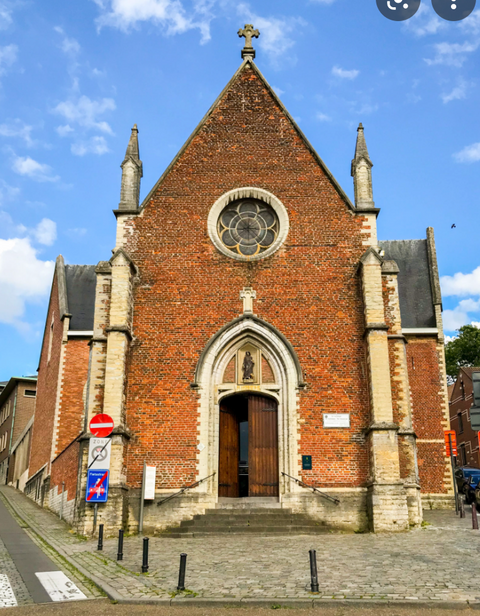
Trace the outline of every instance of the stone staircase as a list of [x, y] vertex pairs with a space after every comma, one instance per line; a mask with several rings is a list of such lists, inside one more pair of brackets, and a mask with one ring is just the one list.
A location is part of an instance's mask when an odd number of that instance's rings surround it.
[[[162, 532], [161, 536], [170, 538], [195, 537], [232, 534], [237, 535], [257, 535], [268, 536], [291, 535], [311, 535], [329, 532], [329, 528], [305, 515], [294, 513], [289, 509], [283, 509], [279, 503], [263, 502], [259, 499], [237, 499], [243, 502], [237, 503], [231, 502], [236, 499], [228, 499], [228, 504], [221, 503], [216, 509], [209, 509], [202, 515], [195, 515], [192, 520], [182, 521], [179, 527], [170, 528]], [[247, 501], [255, 500], [255, 507], [252, 507], [252, 502], [248, 503]]]

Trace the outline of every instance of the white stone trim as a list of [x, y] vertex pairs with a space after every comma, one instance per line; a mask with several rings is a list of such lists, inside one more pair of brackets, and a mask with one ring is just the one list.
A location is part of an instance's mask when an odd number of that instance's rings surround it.
[[[216, 472], [214, 477], [207, 482], [201, 484], [195, 491], [207, 494], [218, 500], [219, 413], [219, 403], [224, 397], [243, 391], [248, 391], [270, 396], [278, 402], [279, 474], [280, 498], [287, 493], [300, 492], [301, 488], [281, 475], [282, 471], [296, 477], [300, 475], [299, 449], [298, 394], [296, 365], [284, 341], [271, 330], [256, 321], [245, 319], [236, 323], [226, 330], [217, 338], [209, 349], [200, 368], [198, 380], [200, 397], [199, 406], [199, 422], [198, 441], [206, 446], [202, 451], [197, 451], [197, 471], [199, 480]], [[245, 343], [250, 343], [259, 347], [265, 358], [269, 361], [275, 376], [276, 384], [254, 385], [222, 384], [224, 370], [231, 359]]]
[[93, 330], [91, 331], [73, 330], [69, 330], [67, 334], [69, 338], [71, 337], [75, 337], [79, 336], [84, 337], [89, 336], [93, 336]]
[[438, 328], [402, 328], [402, 334], [407, 335], [423, 335], [421, 334], [430, 335], [437, 335], [439, 332]]
[[[210, 238], [217, 249], [226, 256], [243, 261], [256, 261], [267, 257], [274, 253], [283, 243], [288, 235], [289, 227], [289, 219], [287, 211], [285, 207], [280, 200], [271, 193], [261, 188], [249, 187], [244, 187], [231, 190], [220, 197], [211, 208], [208, 216], [207, 227]], [[270, 248], [258, 255], [249, 257], [236, 254], [225, 247], [218, 236], [217, 227], [218, 219], [221, 213], [226, 206], [234, 200], [252, 198], [268, 203], [275, 211], [277, 215], [279, 223], [279, 232], [277, 238]]]

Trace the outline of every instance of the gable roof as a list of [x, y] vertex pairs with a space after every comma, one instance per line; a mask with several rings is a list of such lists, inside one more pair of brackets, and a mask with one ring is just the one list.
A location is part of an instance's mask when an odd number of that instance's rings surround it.
[[[332, 184], [341, 198], [350, 209], [355, 212], [359, 212], [352, 203], [335, 178], [290, 114], [266, 79], [251, 58], [247, 57], [243, 62], [217, 98], [175, 157], [143, 201], [140, 207], [139, 212], [149, 203], [153, 196], [187, 148], [203, 127], [232, 85], [248, 65], [255, 73], [262, 82], [275, 101], [278, 106], [288, 119], [303, 142]], [[375, 209], [371, 211], [379, 212]], [[363, 209], [361, 213], [366, 212]]]
[[69, 329], [75, 331], [93, 331], [96, 281], [95, 265], [65, 265], [66, 290], [68, 305], [68, 310], [71, 315], [70, 325]]
[[385, 252], [384, 259], [395, 261], [399, 268], [398, 283], [402, 328], [437, 328], [432, 292], [427, 240], [400, 240], [398, 241], [380, 241], [379, 245]]

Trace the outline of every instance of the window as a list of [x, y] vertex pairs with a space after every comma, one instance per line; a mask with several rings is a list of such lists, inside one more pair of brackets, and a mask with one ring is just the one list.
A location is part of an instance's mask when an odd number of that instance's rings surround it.
[[457, 415], [459, 424], [459, 428], [458, 429], [459, 433], [463, 433], [464, 428], [463, 425], [462, 413], [458, 413]]
[[36, 397], [36, 390], [27, 390], [27, 388], [24, 392], [25, 397]]
[[245, 187], [231, 190], [220, 197], [211, 208], [208, 217], [208, 231], [210, 238], [217, 249], [225, 255], [234, 259], [246, 261], [262, 259], [271, 255], [281, 246], [287, 236], [289, 228], [288, 214], [282, 203], [272, 194], [260, 188]]
[[466, 448], [465, 443], [462, 443], [459, 448], [460, 454], [460, 459], [462, 466], [465, 466], [467, 463], [466, 452]]
[[273, 245], [277, 238], [279, 227], [278, 218], [273, 208], [266, 203], [255, 199], [246, 199], [233, 202], [224, 209], [219, 218], [217, 232], [222, 243], [228, 250], [242, 257], [249, 257], [260, 255]]

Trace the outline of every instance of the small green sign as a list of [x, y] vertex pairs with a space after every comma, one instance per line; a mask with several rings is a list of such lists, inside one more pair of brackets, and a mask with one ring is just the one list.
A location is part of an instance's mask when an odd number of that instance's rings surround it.
[[310, 455], [302, 455], [302, 469], [305, 470], [312, 470], [312, 456]]

